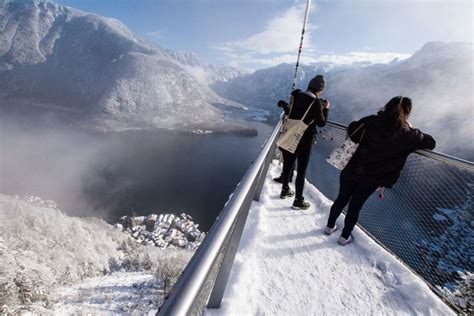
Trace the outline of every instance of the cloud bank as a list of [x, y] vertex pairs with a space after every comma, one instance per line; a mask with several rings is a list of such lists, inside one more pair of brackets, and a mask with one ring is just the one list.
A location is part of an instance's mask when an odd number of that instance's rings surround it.
[[[305, 10], [305, 3], [297, 3], [285, 11], [281, 12], [267, 22], [264, 29], [245, 38], [234, 41], [230, 41], [219, 44], [214, 48], [220, 51], [228, 61], [230, 66], [252, 70], [264, 67], [269, 67], [284, 63], [295, 63], [296, 61]], [[387, 63], [396, 58], [401, 59], [407, 59], [410, 55], [401, 53], [385, 52], [370, 52], [368, 48], [362, 48], [358, 51], [343, 53], [324, 52], [317, 49], [311, 36], [311, 32], [317, 29], [317, 26], [308, 21], [304, 41], [301, 62], [308, 64], [322, 62], [328, 62], [336, 64], [348, 64], [364, 62], [375, 63]], [[310, 12], [318, 9], [313, 6]]]
[[[263, 31], [254, 34], [245, 39], [234, 41], [224, 43], [216, 48], [226, 52], [232, 52], [245, 51], [253, 53], [267, 54], [274, 53], [285, 53], [294, 51], [299, 45], [300, 37], [305, 10], [305, 5], [301, 4], [295, 4], [287, 10], [278, 14], [267, 23]], [[307, 22], [305, 40], [306, 45], [311, 42], [311, 35], [307, 33], [317, 28], [312, 24]]]

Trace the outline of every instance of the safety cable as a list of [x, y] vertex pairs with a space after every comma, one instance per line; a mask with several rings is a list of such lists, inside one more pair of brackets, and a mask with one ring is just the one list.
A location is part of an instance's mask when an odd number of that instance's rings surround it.
[[311, 0], [307, 0], [306, 8], [305, 13], [304, 19], [301, 36], [300, 43], [298, 51], [297, 61], [296, 63], [294, 77], [293, 83], [291, 91], [295, 91], [294, 90], [296, 86], [297, 76], [299, 65], [301, 53], [303, 45], [303, 41], [305, 32], [306, 24], [309, 12], [310, 4]]

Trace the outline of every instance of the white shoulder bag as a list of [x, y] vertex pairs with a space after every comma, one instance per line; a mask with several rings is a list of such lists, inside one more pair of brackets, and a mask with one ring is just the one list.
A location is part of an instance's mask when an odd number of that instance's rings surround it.
[[295, 153], [297, 147], [304, 133], [308, 127], [313, 121], [308, 124], [304, 123], [304, 120], [309, 111], [316, 100], [314, 100], [310, 105], [305, 113], [302, 118], [298, 120], [289, 118], [293, 105], [290, 112], [283, 123], [279, 138], [277, 142], [277, 146], [290, 152]]
[[344, 169], [348, 163], [359, 146], [365, 133], [365, 128], [363, 131], [359, 143], [356, 143], [351, 140], [351, 137], [359, 130], [365, 125], [362, 123], [342, 144], [342, 145], [335, 148], [331, 153], [327, 159], [327, 162], [331, 165], [340, 170]]

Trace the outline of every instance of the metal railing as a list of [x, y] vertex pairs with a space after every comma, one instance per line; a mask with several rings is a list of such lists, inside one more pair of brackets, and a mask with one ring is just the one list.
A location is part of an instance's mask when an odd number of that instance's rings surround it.
[[280, 121], [266, 142], [257, 158], [247, 171], [216, 221], [211, 228], [202, 244], [192, 258], [176, 284], [173, 293], [168, 297], [157, 315], [200, 315], [206, 306], [210, 308], [218, 308], [220, 305], [246, 220], [252, 200], [258, 200], [261, 192], [268, 169], [276, 148], [276, 139], [281, 125]]
[[[359, 219], [359, 226], [384, 248], [399, 258], [426, 281], [438, 295], [443, 296], [442, 292], [437, 290], [437, 286], [443, 286], [456, 280], [452, 269], [456, 267], [472, 272], [472, 252], [468, 240], [473, 240], [471, 224], [473, 217], [474, 163], [466, 161], [435, 152], [422, 150], [409, 157], [399, 180], [393, 189], [387, 191], [382, 201], [373, 196], [365, 204]], [[172, 293], [161, 308], [158, 315], [200, 315], [205, 308], [219, 308], [252, 200], [258, 200], [270, 162], [276, 149], [276, 139], [282, 122], [279, 122], [254, 162], [247, 171], [202, 244], [195, 254], [178, 280]], [[339, 185], [339, 171], [326, 163], [326, 159], [331, 151], [345, 140], [346, 126], [338, 123], [328, 122], [327, 126], [318, 138], [307, 173], [307, 177], [324, 195], [333, 200], [337, 197]], [[443, 298], [455, 308], [455, 303]]]
[[[359, 217], [358, 225], [382, 246], [401, 260], [428, 283], [434, 291], [453, 307], [456, 303], [439, 288], [452, 286], [458, 278], [457, 271], [473, 271], [473, 255], [471, 243], [474, 239], [472, 224], [474, 220], [473, 198], [474, 194], [474, 163], [432, 151], [420, 150], [409, 156], [399, 179], [392, 189], [386, 190], [384, 200], [380, 200], [375, 193], [364, 205]], [[329, 122], [318, 137], [307, 172], [307, 179], [321, 191], [329, 199], [334, 200], [338, 195], [340, 171], [325, 162], [330, 153], [346, 139], [346, 126], [333, 122]]]

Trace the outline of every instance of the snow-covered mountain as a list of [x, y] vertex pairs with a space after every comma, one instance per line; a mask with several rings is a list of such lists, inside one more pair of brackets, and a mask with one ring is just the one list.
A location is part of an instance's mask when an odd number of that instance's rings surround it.
[[144, 41], [117, 20], [79, 11], [72, 8], [40, 0], [28, 0], [22, 1], [0, 0], [0, 107], [9, 109], [16, 108], [28, 112], [35, 106], [61, 112], [84, 122], [98, 121], [100, 126], [117, 127], [132, 127], [149, 125], [167, 128], [223, 127], [229, 125], [221, 110], [216, 108], [213, 104], [237, 105], [218, 96], [207, 86], [210, 80], [226, 80], [240, 73], [236, 70], [205, 65], [194, 56], [170, 51]]
[[[295, 68], [294, 64], [281, 64], [271, 68], [257, 70], [253, 73], [240, 76], [226, 81], [220, 81], [214, 82], [211, 86], [218, 94], [227, 98], [244, 104], [249, 106], [260, 107], [267, 109], [275, 109], [276, 100], [281, 99], [287, 99], [291, 90]], [[297, 87], [301, 87], [309, 81], [313, 77], [315, 73], [326, 73], [336, 66], [328, 62], [309, 65], [301, 64], [299, 70], [297, 80]]]
[[[352, 65], [341, 67], [329, 67], [332, 65], [302, 65], [299, 73], [297, 88], [305, 89], [308, 81], [317, 73], [325, 74], [327, 82], [327, 88], [323, 96], [331, 101], [330, 119], [345, 123], [373, 113], [386, 104], [391, 97], [399, 95], [407, 96], [413, 98], [414, 106], [411, 121], [415, 125], [434, 135], [438, 142], [438, 150], [458, 155], [460, 151], [465, 158], [474, 160], [474, 149], [471, 144], [474, 131], [472, 120], [474, 108], [474, 101], [472, 91], [473, 84], [474, 54], [472, 43], [458, 42], [449, 43], [437, 42], [429, 42], [409, 58], [401, 61], [395, 60], [388, 64]], [[276, 102], [280, 99], [288, 100], [294, 73], [294, 65], [283, 64], [272, 68], [259, 70], [252, 74], [235, 78], [224, 83], [217, 83], [212, 86], [221, 96], [248, 105], [252, 105], [280, 111], [276, 106]]]
[[207, 85], [213, 84], [215, 82], [226, 82], [237, 77], [247, 74], [248, 73], [237, 68], [223, 65], [218, 65], [208, 64], [202, 61], [197, 55], [193, 53], [169, 50], [166, 50], [167, 53], [175, 59], [200, 81], [204, 84]]

